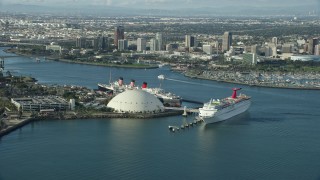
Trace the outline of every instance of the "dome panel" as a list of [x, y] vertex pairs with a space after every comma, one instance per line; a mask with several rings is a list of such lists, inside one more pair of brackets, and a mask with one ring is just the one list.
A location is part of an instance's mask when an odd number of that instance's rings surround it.
[[125, 90], [127, 91], [121, 93], [116, 96], [108, 103], [107, 107], [112, 108], [116, 111], [118, 112], [139, 113], [151, 113], [162, 112], [164, 111], [164, 107], [160, 100], [153, 95], [147, 92], [137, 89], [133, 89], [135, 90]]

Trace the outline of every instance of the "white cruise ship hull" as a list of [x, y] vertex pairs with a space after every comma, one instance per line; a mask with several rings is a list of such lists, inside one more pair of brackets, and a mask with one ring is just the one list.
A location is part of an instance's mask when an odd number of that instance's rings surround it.
[[[207, 124], [223, 121], [247, 111], [251, 104], [251, 103], [250, 99], [230, 106], [217, 111], [214, 114], [210, 115], [210, 112], [204, 112], [207, 110], [203, 109], [200, 109], [200, 118]], [[207, 114], [208, 116], [205, 115]], [[208, 111], [210, 111], [209, 109]]]

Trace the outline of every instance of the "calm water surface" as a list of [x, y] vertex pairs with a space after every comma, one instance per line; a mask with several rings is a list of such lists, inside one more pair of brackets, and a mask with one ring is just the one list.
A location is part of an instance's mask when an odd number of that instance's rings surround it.
[[[195, 118], [191, 116], [185, 118], [180, 116], [154, 119], [113, 119], [63, 120], [53, 120], [32, 123], [0, 139], [0, 179], [201, 179], [320, 179], [320, 173], [320, 95], [320, 91], [275, 89], [241, 86], [243, 93], [252, 96], [252, 105], [248, 112], [237, 117], [224, 122], [205, 126], [200, 125], [178, 133], [170, 133], [167, 125], [180, 125], [186, 121], [191, 121]], [[5, 71], [9, 70], [15, 75], [31, 75], [44, 84], [69, 84], [85, 86], [95, 89], [98, 82], [108, 83], [111, 70], [113, 81], [122, 75], [127, 83], [134, 78], [140, 85], [144, 80], [152, 87], [160, 86], [185, 98], [206, 101], [212, 98], [222, 98], [231, 94], [230, 88], [238, 85], [201, 80], [187, 78], [166, 68], [143, 70], [101, 67], [62, 63], [51, 61], [42, 61], [38, 64], [34, 59], [23, 57], [5, 59]], [[160, 82], [157, 78], [158, 74], [162, 74], [176, 81], [168, 80]], [[9, 55], [1, 51], [0, 55]]]

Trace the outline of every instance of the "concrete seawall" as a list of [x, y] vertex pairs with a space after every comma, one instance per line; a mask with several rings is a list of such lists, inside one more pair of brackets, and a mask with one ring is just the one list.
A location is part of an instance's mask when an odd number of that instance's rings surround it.
[[1, 130], [0, 133], [0, 138], [5, 135], [9, 134], [9, 133], [14, 131], [22, 127], [27, 124], [36, 120], [35, 118], [29, 118], [25, 119], [15, 120], [10, 120], [10, 122], [7, 128]]
[[98, 118], [127, 118], [140, 119], [157, 118], [164, 117], [181, 115], [184, 112], [179, 110], [180, 111], [168, 111], [160, 113], [150, 114], [138, 114], [120, 113], [98, 113], [90, 115], [81, 115], [67, 116], [61, 118], [65, 119], [79, 119]]
[[65, 120], [80, 119], [101, 118], [126, 118], [139, 119], [158, 118], [162, 117], [175, 116], [182, 115], [183, 111], [177, 110], [179, 111], [168, 111], [159, 113], [151, 114], [139, 114], [119, 113], [103, 113], [88, 115], [79, 115], [60, 117], [62, 116], [56, 117], [41, 117], [31, 118], [21, 119], [9, 120], [8, 127], [5, 128], [0, 131], [0, 138], [3, 136], [8, 134], [18, 129], [23, 127], [23, 126], [35, 121], [42, 120], [56, 119]]

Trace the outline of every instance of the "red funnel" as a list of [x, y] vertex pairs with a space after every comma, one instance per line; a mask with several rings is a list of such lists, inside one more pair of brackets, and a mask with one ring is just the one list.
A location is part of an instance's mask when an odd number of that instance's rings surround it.
[[237, 91], [242, 89], [240, 88], [233, 88], [232, 91], [233, 89], [233, 93], [231, 97], [232, 98], [234, 99], [237, 98]]
[[147, 88], [147, 84], [148, 83], [144, 82], [143, 81], [142, 88]]

